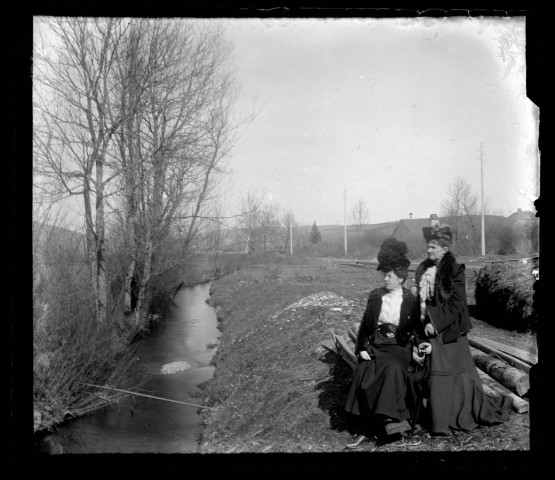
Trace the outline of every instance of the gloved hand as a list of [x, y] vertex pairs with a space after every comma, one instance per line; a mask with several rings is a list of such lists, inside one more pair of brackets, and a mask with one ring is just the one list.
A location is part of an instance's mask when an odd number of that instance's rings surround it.
[[427, 323], [424, 327], [424, 333], [429, 337], [434, 337], [437, 335], [437, 331], [436, 330], [432, 323]]
[[430, 343], [426, 342], [419, 344], [419, 352], [422, 354], [430, 354], [432, 350], [432, 346]]
[[412, 349], [412, 356], [413, 360], [421, 365], [425, 364], [424, 363], [425, 355], [421, 353], [420, 353], [419, 349], [415, 344]]
[[360, 358], [364, 360], [371, 360], [371, 358], [368, 352], [363, 350], [362, 349], [359, 353]]

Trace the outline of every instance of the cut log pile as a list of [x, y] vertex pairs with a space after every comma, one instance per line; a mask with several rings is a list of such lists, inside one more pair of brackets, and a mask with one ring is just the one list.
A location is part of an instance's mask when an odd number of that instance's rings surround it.
[[[513, 410], [518, 413], [525, 413], [529, 411], [528, 401], [524, 398], [528, 395], [530, 386], [529, 377], [530, 368], [537, 362], [537, 356], [517, 348], [487, 339], [478, 339], [469, 336], [469, 342], [471, 346], [471, 353], [483, 386], [485, 393], [490, 396], [507, 395], [513, 399]], [[354, 353], [357, 334], [358, 324], [349, 329], [347, 336], [337, 335], [332, 329], [331, 333], [334, 349], [329, 344], [325, 345], [339, 354], [354, 371], [358, 363]]]
[[477, 340], [469, 334], [469, 341], [470, 345], [498, 358], [502, 359], [510, 365], [519, 369], [527, 373], [529, 373], [531, 366], [537, 363], [537, 356], [531, 353], [518, 348], [506, 345], [490, 339], [483, 339]]

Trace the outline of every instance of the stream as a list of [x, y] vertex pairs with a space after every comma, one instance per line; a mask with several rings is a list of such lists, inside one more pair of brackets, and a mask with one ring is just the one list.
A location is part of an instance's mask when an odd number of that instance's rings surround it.
[[[37, 449], [41, 453], [59, 454], [78, 453], [195, 453], [201, 424], [198, 408], [151, 398], [128, 395], [119, 403], [82, 417], [69, 421], [40, 439]], [[162, 320], [148, 336], [140, 341], [138, 353], [138, 368], [148, 374], [148, 380], [138, 393], [189, 403], [199, 404], [198, 399], [190, 398], [190, 393], [196, 385], [211, 379], [215, 368], [209, 365], [216, 348], [219, 335], [215, 310], [205, 302], [209, 297], [210, 282], [180, 289], [174, 297], [174, 305], [168, 308]]]

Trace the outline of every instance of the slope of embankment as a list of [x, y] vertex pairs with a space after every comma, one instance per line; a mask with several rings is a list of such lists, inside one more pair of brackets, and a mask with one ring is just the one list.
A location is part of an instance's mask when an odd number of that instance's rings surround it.
[[[351, 368], [337, 355], [324, 346], [331, 338], [331, 330], [344, 336], [349, 327], [360, 322], [369, 291], [382, 283], [381, 277], [374, 268], [365, 268], [337, 260], [320, 259], [305, 265], [251, 266], [215, 281], [212, 287], [211, 303], [216, 307], [222, 333], [219, 346], [213, 361], [216, 367], [214, 377], [200, 388], [198, 394], [203, 403], [214, 408], [204, 415], [204, 427], [199, 449], [200, 453], [342, 452], [354, 432], [355, 420], [344, 411], [343, 406], [352, 375]], [[440, 438], [431, 437], [425, 432], [385, 445], [367, 444], [366, 451], [526, 451], [530, 449], [529, 414], [513, 414], [505, 424]], [[485, 331], [493, 328], [479, 321], [479, 330]]]

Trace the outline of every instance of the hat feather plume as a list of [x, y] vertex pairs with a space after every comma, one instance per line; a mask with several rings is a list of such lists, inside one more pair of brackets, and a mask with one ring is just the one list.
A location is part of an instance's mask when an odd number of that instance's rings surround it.
[[410, 261], [406, 256], [408, 249], [406, 243], [398, 240], [394, 237], [388, 237], [381, 245], [377, 258], [379, 265], [378, 269], [382, 270], [386, 268], [408, 267]]

